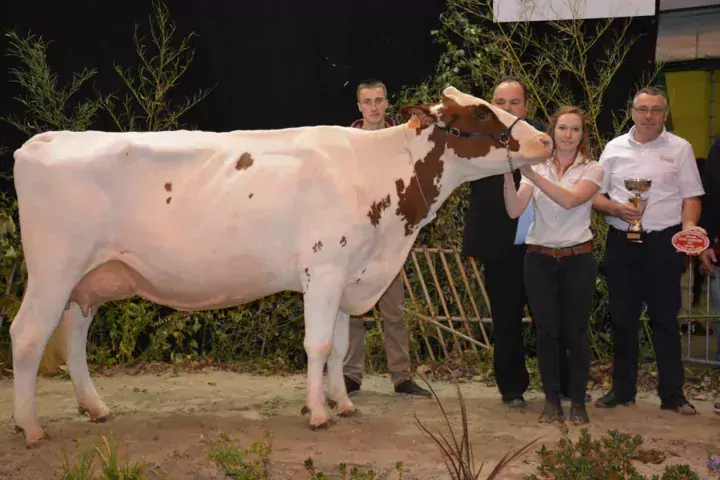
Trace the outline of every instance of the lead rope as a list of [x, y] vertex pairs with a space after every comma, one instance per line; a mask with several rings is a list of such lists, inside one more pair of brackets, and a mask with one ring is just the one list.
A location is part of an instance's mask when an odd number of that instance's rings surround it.
[[510, 169], [510, 172], [513, 172], [514, 170], [511, 159], [511, 156], [509, 148], [509, 141], [505, 140], [501, 140], [502, 145], [505, 147], [506, 153], [506, 159]]
[[[410, 147], [410, 143], [406, 136], [408, 156], [409, 155], [412, 166], [413, 164], [414, 177], [418, 185], [418, 189], [426, 206], [429, 215], [430, 212], [430, 206], [425, 196], [420, 183], [418, 179], [418, 173], [415, 166], [416, 162], [414, 161]], [[410, 180], [412, 183], [412, 178]]]

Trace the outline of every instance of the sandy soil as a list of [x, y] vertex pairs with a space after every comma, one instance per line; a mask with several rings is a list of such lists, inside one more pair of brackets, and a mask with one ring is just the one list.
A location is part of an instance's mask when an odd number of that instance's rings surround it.
[[[274, 478], [308, 479], [302, 463], [309, 457], [326, 473], [336, 473], [338, 462], [374, 468], [377, 473], [390, 472], [397, 461], [405, 462], [405, 479], [448, 478], [436, 447], [416, 426], [413, 413], [430, 426], [443, 427], [435, 401], [413, 400], [393, 395], [389, 379], [375, 375], [367, 378], [362, 393], [353, 397], [361, 412], [357, 417], [339, 419], [331, 430], [314, 432], [307, 429], [307, 418], [299, 415], [304, 399], [304, 376], [266, 377], [220, 371], [197, 373], [97, 376], [96, 382], [99, 392], [114, 414], [109, 422], [95, 425], [78, 414], [70, 380], [42, 378], [38, 380], [38, 406], [41, 419], [52, 439], [33, 449], [26, 449], [21, 435], [15, 433], [12, 421], [12, 384], [7, 378], [0, 381], [0, 479], [50, 479], [61, 464], [63, 446], [74, 456], [78, 443], [85, 449], [102, 434], [115, 433], [122, 458], [155, 463], [169, 479], [221, 479], [225, 477], [208, 458], [208, 440], [217, 439], [221, 431], [231, 434], [243, 449], [270, 431], [273, 449], [271, 457]], [[720, 418], [712, 413], [710, 401], [695, 401], [702, 415], [684, 418], [675, 413], [662, 411], [654, 395], [642, 394], [637, 405], [608, 411], [590, 408], [593, 435], [601, 436], [611, 429], [644, 435], [646, 449], [658, 449], [668, 455], [662, 465], [637, 464], [642, 473], [661, 472], [666, 464], [689, 463], [705, 477], [703, 465], [709, 452], [720, 453]], [[496, 390], [477, 381], [461, 384], [467, 401], [472, 441], [478, 459], [487, 462], [483, 471], [486, 475], [506, 452], [516, 450], [533, 438], [544, 435], [542, 442], [550, 446], [562, 435], [557, 426], [541, 426], [536, 422], [542, 406], [539, 393], [530, 393], [526, 412], [509, 411], [500, 402]], [[538, 462], [534, 449], [513, 464], [501, 478], [520, 478], [534, 469]], [[433, 384], [454, 421], [460, 421], [453, 384], [438, 382]], [[570, 432], [574, 438], [579, 432], [573, 427]]]

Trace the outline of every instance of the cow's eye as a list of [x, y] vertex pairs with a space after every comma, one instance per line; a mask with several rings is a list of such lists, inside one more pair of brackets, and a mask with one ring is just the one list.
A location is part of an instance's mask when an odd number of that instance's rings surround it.
[[475, 115], [477, 119], [483, 120], [487, 118], [488, 116], [488, 112], [483, 112], [479, 113], [476, 113]]

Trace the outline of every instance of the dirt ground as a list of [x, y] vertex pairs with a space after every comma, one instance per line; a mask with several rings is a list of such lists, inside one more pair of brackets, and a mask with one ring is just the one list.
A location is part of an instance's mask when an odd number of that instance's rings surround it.
[[[231, 434], [242, 449], [270, 431], [273, 451], [271, 457], [273, 478], [307, 479], [303, 464], [309, 456], [325, 473], [337, 473], [338, 463], [371, 467], [385, 479], [398, 460], [405, 463], [404, 479], [448, 478], [437, 448], [415, 423], [413, 413], [430, 426], [443, 427], [436, 402], [394, 396], [389, 379], [378, 376], [367, 377], [361, 394], [352, 397], [362, 413], [352, 418], [340, 418], [330, 430], [314, 432], [307, 429], [307, 418], [298, 415], [304, 402], [304, 376], [260, 376], [211, 370], [201, 373], [116, 374], [96, 377], [97, 389], [114, 414], [109, 422], [95, 425], [77, 413], [71, 381], [57, 378], [38, 378], [38, 406], [41, 419], [52, 439], [33, 449], [26, 449], [21, 435], [15, 433], [12, 421], [12, 384], [8, 378], [0, 381], [0, 478], [31, 480], [52, 478], [62, 459], [62, 445], [73, 457], [79, 444], [85, 449], [102, 434], [114, 433], [118, 441], [121, 458], [157, 464], [168, 479], [221, 479], [225, 477], [209, 459], [207, 441], [217, 438], [222, 431]], [[592, 436], [601, 436], [610, 429], [643, 434], [646, 449], [658, 449], [668, 454], [662, 465], [637, 464], [643, 474], [661, 472], [667, 464], [688, 463], [705, 477], [704, 463], [709, 452], [720, 454], [720, 416], [713, 415], [710, 401], [695, 401], [701, 415], [689, 418], [660, 410], [656, 396], [643, 393], [636, 406], [604, 411], [590, 407]], [[535, 437], [544, 436], [542, 442], [551, 447], [562, 434], [557, 426], [542, 426], [536, 422], [543, 404], [539, 393], [531, 392], [526, 412], [510, 411], [500, 403], [496, 390], [477, 381], [461, 384], [468, 408], [471, 441], [478, 461], [486, 461], [483, 478], [506, 452], [516, 450]], [[458, 405], [452, 383], [433, 382], [454, 424], [459, 426]], [[514, 479], [532, 471], [538, 463], [535, 448], [510, 466], [501, 478]], [[573, 428], [570, 435], [577, 437], [577, 428]]]

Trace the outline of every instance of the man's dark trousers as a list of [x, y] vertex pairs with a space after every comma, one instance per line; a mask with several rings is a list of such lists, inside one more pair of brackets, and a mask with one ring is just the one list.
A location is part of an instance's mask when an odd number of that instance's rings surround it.
[[484, 261], [485, 286], [491, 301], [491, 309], [493, 325], [494, 355], [493, 361], [498, 388], [504, 400], [509, 401], [522, 395], [529, 386], [529, 376], [525, 363], [525, 348], [523, 343], [522, 326], [523, 309], [526, 302], [526, 297], [523, 276], [526, 245], [514, 245], [505, 256]]
[[625, 232], [609, 227], [602, 271], [607, 280], [609, 291], [609, 304], [613, 333], [614, 353], [613, 376], [613, 390], [622, 401], [634, 399], [637, 392], [637, 382], [639, 342], [638, 330], [642, 301], [646, 302], [653, 334], [653, 342], [658, 368], [658, 395], [664, 403], [673, 404], [683, 397], [684, 372], [681, 360], [681, 341], [677, 316], [681, 306], [681, 292], [680, 281], [684, 268], [683, 254], [676, 252], [671, 242], [672, 236], [680, 230], [680, 225], [645, 235], [644, 243], [638, 244], [627, 241]]

